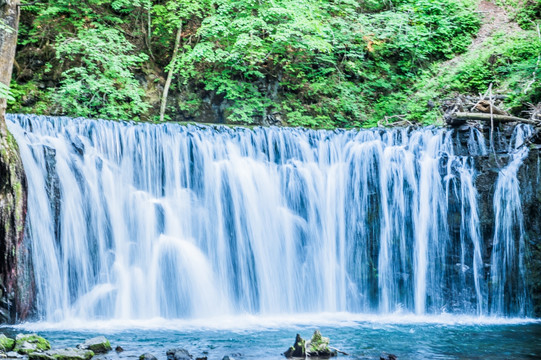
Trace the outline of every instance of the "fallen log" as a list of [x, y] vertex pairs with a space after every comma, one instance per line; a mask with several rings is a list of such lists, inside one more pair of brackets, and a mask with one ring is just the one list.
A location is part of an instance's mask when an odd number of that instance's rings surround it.
[[447, 117], [446, 122], [450, 125], [461, 125], [468, 121], [476, 120], [477, 121], [484, 121], [505, 122], [519, 122], [534, 125], [538, 125], [539, 121], [521, 118], [513, 116], [505, 115], [478, 113], [461, 112], [457, 112]]

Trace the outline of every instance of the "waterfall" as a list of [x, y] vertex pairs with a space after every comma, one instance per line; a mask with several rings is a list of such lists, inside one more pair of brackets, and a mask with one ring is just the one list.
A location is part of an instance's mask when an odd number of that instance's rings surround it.
[[524, 228], [520, 195], [520, 186], [517, 175], [520, 166], [528, 153], [528, 147], [523, 145], [526, 139], [532, 132], [531, 128], [517, 127], [514, 132], [508, 150], [511, 154], [510, 163], [500, 171], [496, 185], [494, 200], [495, 226], [490, 277], [494, 294], [492, 298], [492, 312], [500, 315], [510, 313], [516, 313], [524, 315], [527, 300], [526, 287], [523, 274], [525, 273], [524, 256], [525, 251]]
[[[431, 127], [420, 129], [388, 129], [319, 131], [289, 128], [235, 128], [169, 124], [147, 124], [9, 114], [8, 127], [18, 141], [29, 184], [27, 240], [31, 249], [37, 292], [37, 313], [42, 320], [97, 319], [197, 318], [225, 314], [283, 314], [299, 312], [350, 312], [391, 313], [399, 311], [423, 314], [525, 315], [527, 297], [524, 285], [524, 244], [517, 172], [528, 148], [519, 149], [499, 174], [494, 197], [495, 226], [493, 239], [482, 239], [474, 155], [488, 155], [483, 134], [472, 127], [467, 144], [457, 144], [455, 131]], [[518, 129], [511, 146], [517, 147], [528, 130]], [[486, 241], [493, 242], [492, 254], [487, 253]], [[518, 298], [509, 298], [509, 292], [519, 290]]]

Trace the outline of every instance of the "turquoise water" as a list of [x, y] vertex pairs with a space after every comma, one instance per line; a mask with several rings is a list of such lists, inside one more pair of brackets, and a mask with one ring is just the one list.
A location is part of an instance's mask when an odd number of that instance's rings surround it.
[[339, 355], [343, 359], [379, 359], [380, 354], [393, 353], [400, 359], [535, 359], [541, 358], [541, 322], [537, 321], [487, 318], [481, 319], [454, 316], [425, 318], [412, 316], [366, 317], [362, 320], [360, 315], [346, 314], [313, 315], [320, 318], [312, 321], [306, 316], [297, 319], [245, 317], [199, 321], [156, 320], [144, 323], [100, 322], [81, 324], [73, 323], [73, 330], [60, 329], [70, 324], [24, 324], [17, 327], [3, 329], [12, 333], [34, 331], [50, 340], [53, 348], [72, 347], [90, 337], [103, 334], [110, 340], [113, 347], [120, 346], [126, 351], [118, 354], [113, 351], [106, 355], [106, 359], [137, 358], [143, 353], [150, 352], [160, 360], [166, 360], [166, 350], [176, 347], [186, 348], [194, 357], [206, 356], [210, 359], [221, 359], [226, 355], [239, 359], [282, 359], [281, 355], [293, 342], [295, 336], [298, 332], [305, 338], [309, 337], [315, 329], [320, 329], [325, 336], [331, 337], [331, 345], [346, 352], [349, 356]]

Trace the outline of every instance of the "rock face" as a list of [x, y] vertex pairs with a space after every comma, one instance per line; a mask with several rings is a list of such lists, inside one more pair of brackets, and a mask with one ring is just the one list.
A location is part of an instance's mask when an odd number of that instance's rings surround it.
[[52, 349], [51, 348], [49, 341], [35, 334], [18, 334], [16, 337], [14, 351], [20, 354], [24, 354], [28, 355], [36, 352], [40, 352]]
[[[31, 273], [30, 259], [30, 252], [24, 241], [24, 232], [26, 213], [27, 183], [21, 159], [18, 152], [18, 148], [14, 139], [5, 128], [0, 125], [0, 259], [0, 323], [12, 323], [16, 321], [25, 319], [31, 311], [34, 295], [33, 277]], [[0, 122], [4, 121], [0, 114]]]
[[90, 350], [95, 353], [98, 354], [102, 353], [106, 353], [112, 350], [112, 348], [109, 341], [103, 336], [99, 336], [87, 340], [81, 344], [77, 345], [78, 350], [79, 349], [86, 350]]
[[[26, 213], [26, 202], [27, 186], [23, 166], [18, 151], [17, 145], [6, 127], [4, 116], [7, 103], [5, 98], [0, 98], [0, 323], [13, 322], [25, 319], [30, 312], [34, 294], [29, 265], [30, 259], [28, 251], [23, 243], [23, 237]], [[17, 40], [17, 34], [19, 19], [19, 1], [13, 0], [5, 0], [0, 3], [0, 19], [4, 25], [9, 26], [13, 31], [0, 30], [0, 83], [9, 86], [12, 72]]]
[[527, 248], [526, 265], [527, 275], [527, 281], [532, 302], [534, 316], [541, 317], [541, 147], [539, 145], [531, 147], [529, 155], [519, 170], [518, 177], [521, 188], [521, 202], [525, 224], [525, 237]]
[[34, 352], [29, 355], [29, 360], [90, 360], [95, 354], [90, 350], [85, 350], [73, 348], [67, 348], [65, 349], [55, 350], [51, 350], [43, 352]]

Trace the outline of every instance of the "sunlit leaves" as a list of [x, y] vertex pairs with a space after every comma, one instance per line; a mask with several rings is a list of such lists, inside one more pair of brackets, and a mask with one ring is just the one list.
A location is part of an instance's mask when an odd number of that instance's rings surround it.
[[64, 72], [61, 84], [55, 95], [55, 99], [65, 112], [71, 115], [93, 117], [105, 117], [115, 119], [131, 119], [146, 110], [149, 106], [143, 101], [144, 93], [138, 82], [134, 77], [132, 69], [148, 58], [142, 54], [132, 54], [133, 47], [118, 30], [104, 27], [97, 27], [78, 31], [77, 37], [66, 37], [62, 36], [57, 39], [57, 55], [63, 62], [72, 61], [74, 65]]

